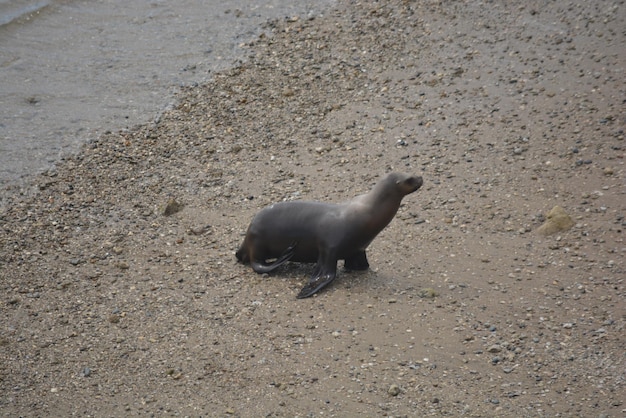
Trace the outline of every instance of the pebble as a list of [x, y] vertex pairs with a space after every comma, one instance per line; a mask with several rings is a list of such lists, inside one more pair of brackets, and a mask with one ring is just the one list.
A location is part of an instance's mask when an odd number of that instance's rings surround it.
[[130, 266], [127, 262], [123, 261], [119, 261], [116, 265], [119, 269], [124, 270], [126, 270], [130, 268]]
[[395, 384], [393, 384], [389, 387], [388, 391], [389, 395], [394, 396], [394, 397], [399, 395], [401, 391], [399, 386]]
[[438, 295], [437, 291], [432, 288], [423, 288], [418, 292], [418, 296], [421, 298], [432, 299], [438, 296]]
[[210, 225], [204, 225], [206, 226], [201, 226], [190, 228], [188, 232], [190, 236], [191, 235], [202, 235], [208, 231], [210, 227]]
[[163, 207], [162, 211], [161, 209], [161, 214], [164, 216], [170, 216], [181, 211], [183, 209], [184, 205], [183, 205], [176, 200], [175, 199], [171, 199], [167, 201], [167, 202]]

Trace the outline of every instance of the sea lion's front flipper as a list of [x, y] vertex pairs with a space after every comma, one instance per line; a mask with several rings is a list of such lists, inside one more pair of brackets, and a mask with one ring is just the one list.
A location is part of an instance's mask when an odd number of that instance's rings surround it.
[[298, 299], [308, 298], [332, 282], [335, 278], [337, 274], [327, 274], [312, 278], [311, 278], [307, 284], [302, 288], [297, 296]]
[[254, 271], [261, 274], [264, 273], [268, 273], [272, 271], [292, 258], [295, 252], [295, 249], [297, 245], [297, 242], [294, 243], [286, 249], [283, 252], [276, 260], [268, 264], [263, 263], [256, 260], [251, 261], [251, 265]]
[[329, 260], [325, 265], [320, 263], [319, 261], [312, 276], [307, 284], [302, 288], [297, 296], [298, 299], [307, 298], [313, 295], [332, 282], [336, 276], [336, 260]]
[[366, 251], [361, 251], [345, 259], [344, 267], [348, 270], [359, 271], [366, 270], [370, 267], [366, 255]]

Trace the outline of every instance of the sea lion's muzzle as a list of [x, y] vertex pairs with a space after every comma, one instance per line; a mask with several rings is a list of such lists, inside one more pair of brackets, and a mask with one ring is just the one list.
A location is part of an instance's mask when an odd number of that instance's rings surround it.
[[409, 194], [410, 193], [414, 192], [420, 188], [423, 184], [423, 180], [421, 176], [414, 176], [407, 179], [406, 182], [410, 190]]

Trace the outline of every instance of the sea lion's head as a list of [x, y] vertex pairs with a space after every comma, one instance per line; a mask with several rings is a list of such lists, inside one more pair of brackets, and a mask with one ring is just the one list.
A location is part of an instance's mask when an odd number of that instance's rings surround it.
[[390, 173], [387, 177], [388, 181], [395, 183], [397, 189], [402, 196], [407, 195], [414, 192], [420, 188], [423, 184], [423, 180], [421, 176], [417, 176], [400, 173]]

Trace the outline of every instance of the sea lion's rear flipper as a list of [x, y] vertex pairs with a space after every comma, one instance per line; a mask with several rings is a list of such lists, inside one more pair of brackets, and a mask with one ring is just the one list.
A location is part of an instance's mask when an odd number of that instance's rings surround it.
[[270, 272], [291, 259], [294, 255], [297, 242], [294, 242], [274, 261], [268, 264], [267, 264], [254, 260], [250, 263], [254, 271], [261, 274]]

